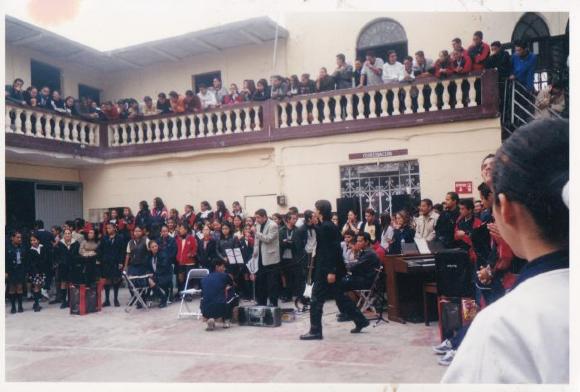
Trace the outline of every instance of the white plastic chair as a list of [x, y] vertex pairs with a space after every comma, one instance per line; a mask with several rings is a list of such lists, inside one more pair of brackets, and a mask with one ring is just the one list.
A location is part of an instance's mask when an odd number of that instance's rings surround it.
[[178, 314], [178, 319], [188, 316], [192, 316], [198, 319], [201, 317], [201, 309], [198, 309], [198, 311], [192, 312], [190, 308], [188, 303], [185, 299], [187, 295], [193, 295], [202, 294], [200, 289], [189, 288], [190, 281], [193, 279], [201, 279], [209, 275], [209, 269], [192, 269], [188, 272], [187, 276], [184, 289], [181, 293], [181, 302]]

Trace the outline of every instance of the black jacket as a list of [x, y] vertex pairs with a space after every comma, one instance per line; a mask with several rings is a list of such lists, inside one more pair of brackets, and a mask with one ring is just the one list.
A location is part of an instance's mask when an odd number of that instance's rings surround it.
[[270, 88], [266, 86], [265, 90], [261, 91], [261, 92], [257, 90], [254, 93], [251, 98], [252, 101], [265, 101], [269, 99], [270, 99]]
[[27, 264], [29, 268], [29, 272], [34, 275], [35, 274], [46, 274], [50, 269], [50, 267], [47, 248], [43, 245], [40, 249], [40, 253], [30, 248], [27, 252], [26, 255]]
[[447, 248], [453, 248], [455, 245], [454, 235], [455, 227], [457, 220], [459, 216], [459, 208], [454, 209], [456, 210], [451, 211], [445, 210], [440, 216], [437, 221], [435, 228], [436, 234], [436, 238]]
[[150, 210], [140, 210], [137, 214], [135, 218], [135, 221], [136, 227], [150, 227], [151, 221], [151, 215]]
[[298, 240], [298, 228], [294, 227], [290, 233], [290, 235], [288, 238], [289, 230], [287, 225], [283, 225], [279, 231], [280, 253], [280, 257], [283, 259], [289, 259], [283, 257], [285, 250], [290, 249], [292, 253], [291, 260], [296, 260], [299, 253], [298, 249], [299, 245]]
[[407, 243], [414, 243], [415, 231], [412, 227], [405, 227], [401, 229], [395, 229], [393, 235], [393, 241], [389, 248], [389, 254], [402, 254], [402, 247], [401, 243], [403, 240]]
[[226, 249], [240, 248], [240, 243], [236, 236], [231, 235], [227, 238], [220, 239], [217, 245], [216, 250], [217, 256], [221, 259], [228, 263], [228, 257], [227, 259]]
[[198, 239], [197, 254], [197, 259], [201, 266], [205, 268], [210, 268], [218, 257], [216, 251], [216, 243], [214, 239], [210, 238], [207, 244], [207, 248], [204, 248], [204, 243], [203, 239]]
[[[22, 271], [20, 272], [28, 271], [27, 252], [22, 245], [18, 247], [13, 246], [11, 242], [6, 245], [5, 256], [5, 272], [9, 275], [17, 271]], [[18, 262], [17, 254], [19, 250], [20, 254], [20, 262]]]
[[346, 270], [342, 256], [342, 250], [340, 246], [341, 240], [341, 235], [338, 228], [331, 221], [325, 221], [316, 227], [317, 241], [315, 260], [314, 262], [315, 270], [314, 279], [317, 281], [326, 281], [328, 274], [336, 274], [337, 281], [346, 274]]
[[80, 244], [78, 241], [74, 241], [69, 248], [61, 241], [57, 245], [55, 251], [55, 263], [60, 265], [71, 266], [75, 265], [78, 261], [79, 257], [79, 252]]
[[373, 281], [376, 274], [376, 269], [380, 268], [380, 263], [379, 259], [377, 255], [372, 248], [369, 248], [362, 250], [359, 255], [357, 262], [353, 264], [349, 265], [349, 269], [353, 276], [358, 276], [364, 278], [369, 284], [369, 288]]
[[307, 256], [305, 248], [308, 236], [307, 232], [309, 228], [306, 224], [304, 224], [296, 229], [295, 240], [295, 251], [296, 249], [295, 260], [304, 266], [307, 266]]
[[491, 55], [485, 60], [484, 64], [486, 69], [494, 69], [494, 68], [498, 70], [498, 76], [499, 80], [504, 80], [508, 78], [511, 72], [511, 58], [509, 53], [502, 49], [496, 55]]
[[124, 264], [126, 251], [126, 243], [123, 238], [120, 234], [116, 234], [113, 241], [109, 236], [106, 236], [100, 241], [99, 246], [97, 253], [98, 255], [98, 259], [104, 264], [114, 265], [119, 264]]

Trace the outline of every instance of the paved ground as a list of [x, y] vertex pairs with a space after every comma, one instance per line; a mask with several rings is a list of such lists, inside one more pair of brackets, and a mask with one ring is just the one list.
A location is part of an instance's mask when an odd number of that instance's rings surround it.
[[[352, 323], [339, 323], [335, 322], [336, 306], [328, 302], [324, 319], [325, 337], [323, 341], [300, 342], [297, 337], [308, 330], [307, 315], [277, 328], [242, 327], [235, 325], [230, 329], [206, 332], [201, 321], [190, 319], [177, 320], [178, 303], [163, 309], [154, 308], [147, 312], [134, 310], [131, 314], [124, 313], [123, 308], [105, 308], [102, 312], [85, 316], [74, 316], [47, 303], [39, 314], [32, 312], [28, 301], [22, 314], [10, 315], [6, 306], [6, 381], [174, 382], [270, 382], [419, 383], [438, 383], [445, 369], [436, 364], [436, 356], [432, 354], [430, 345], [438, 343], [436, 325], [383, 323], [358, 335], [349, 334]], [[122, 299], [126, 299], [127, 291], [123, 290]]]

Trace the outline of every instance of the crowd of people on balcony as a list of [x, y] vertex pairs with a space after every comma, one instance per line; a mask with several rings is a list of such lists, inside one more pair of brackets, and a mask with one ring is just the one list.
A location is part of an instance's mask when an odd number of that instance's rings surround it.
[[[534, 101], [534, 74], [537, 64], [537, 56], [528, 50], [526, 42], [517, 41], [513, 43], [514, 55], [510, 55], [497, 40], [490, 45], [483, 41], [483, 32], [477, 31], [473, 34], [471, 46], [464, 48], [461, 38], [454, 38], [451, 43], [453, 49], [440, 51], [436, 60], [428, 58], [422, 50], [417, 51], [414, 57], [408, 55], [400, 63], [395, 50], [386, 52], [386, 63], [372, 51], [367, 52], [364, 59], [356, 59], [352, 66], [343, 54], [336, 55], [336, 67], [331, 74], [325, 67], [320, 68], [318, 75], [314, 80], [309, 73], [287, 77], [274, 74], [270, 79], [244, 80], [241, 88], [235, 83], [231, 83], [227, 89], [219, 78], [214, 78], [211, 87], [200, 83], [198, 93], [188, 89], [183, 95], [175, 91], [158, 93], [155, 103], [151, 96], [145, 96], [141, 103], [134, 97], [104, 102], [100, 105], [89, 97], [81, 97], [80, 101], [69, 95], [63, 99], [58, 90], [50, 91], [50, 87], [44, 86], [39, 91], [37, 87], [31, 86], [24, 90], [24, 81], [18, 77], [11, 85], [5, 86], [6, 101], [45, 109], [90, 120], [106, 121], [132, 119], [168, 113], [198, 113], [207, 110], [245, 102], [257, 102], [342, 89], [359, 88], [366, 86], [376, 86], [388, 83], [404, 83], [427, 77], [446, 78], [456, 75], [465, 75], [473, 71], [481, 71], [485, 69], [498, 69], [500, 89], [507, 79], [519, 81], [530, 94], [530, 99]], [[558, 103], [550, 104], [558, 98], [547, 100], [553, 111], [560, 112], [564, 109]], [[557, 81], [558, 85], [552, 94], [552, 85], [548, 86], [549, 96], [562, 91], [562, 83]], [[542, 101], [543, 109], [547, 106], [543, 97]], [[413, 91], [412, 96], [416, 99], [417, 91]]]

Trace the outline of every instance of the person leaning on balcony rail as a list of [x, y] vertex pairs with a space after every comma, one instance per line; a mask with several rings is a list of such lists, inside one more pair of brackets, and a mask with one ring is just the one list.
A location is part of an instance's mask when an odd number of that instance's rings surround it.
[[143, 106], [141, 110], [144, 116], [151, 116], [159, 114], [161, 112], [153, 104], [152, 98], [149, 96], [145, 96], [143, 100], [144, 102]]
[[219, 106], [214, 93], [210, 92], [205, 84], [200, 84], [199, 89], [199, 93], [197, 94], [201, 102], [203, 110], [210, 109], [214, 108]]
[[158, 94], [158, 97], [156, 107], [157, 109], [159, 114], [164, 114], [171, 113], [171, 106], [169, 101], [165, 93], [162, 92]]
[[102, 105], [101, 109], [103, 113], [106, 120], [110, 121], [119, 119], [120, 117], [117, 106], [115, 105], [110, 101], [105, 101]]
[[227, 94], [228, 96], [228, 90], [224, 87], [222, 85], [222, 81], [218, 78], [214, 78], [212, 84], [212, 86], [207, 90], [211, 93], [215, 95], [216, 102], [220, 105], [223, 103], [223, 99]]
[[27, 103], [25, 97], [24, 93], [23, 88], [24, 81], [20, 78], [16, 78], [11, 85], [5, 85], [5, 98], [7, 102], [11, 102], [23, 105]]
[[472, 67], [473, 71], [482, 71], [485, 67], [485, 60], [489, 57], [490, 53], [490, 47], [487, 43], [483, 42], [483, 34], [480, 30], [473, 33], [473, 41], [472, 45], [468, 47], [467, 52], [472, 62]]
[[34, 98], [36, 103], [38, 102], [38, 90], [36, 87], [32, 86], [31, 86], [27, 88], [27, 89], [24, 93], [25, 100], [27, 104], [32, 106], [31, 103], [32, 98]]
[[185, 108], [185, 112], [188, 113], [198, 113], [202, 111], [202, 105], [201, 101], [198, 96], [194, 94], [195, 93], [191, 90], [187, 90], [185, 93], [184, 102]]
[[368, 51], [366, 54], [365, 61], [362, 68], [361, 73], [361, 78], [360, 83], [358, 87], [361, 87], [365, 85], [372, 86], [379, 85], [383, 84], [382, 76], [384, 63], [382, 59], [375, 56], [374, 52]]
[[362, 84], [361, 83], [361, 79], [363, 63], [360, 59], [356, 59], [354, 63], [354, 67], [353, 74], [352, 83], [351, 87], [355, 87], [362, 86], [366, 85], [366, 82]]
[[78, 106], [78, 104], [72, 96], [67, 96], [64, 102], [64, 109], [67, 114], [74, 116], [80, 116], [80, 112]]
[[383, 83], [389, 83], [403, 81], [405, 78], [405, 72], [404, 67], [401, 63], [397, 61], [397, 53], [393, 50], [389, 50], [387, 53], [387, 63], [384, 64], [382, 68], [382, 79]]
[[416, 77], [425, 77], [430, 76], [433, 71], [433, 60], [426, 58], [424, 52], [420, 50], [415, 53], [415, 58], [413, 61], [413, 72]]
[[185, 100], [184, 96], [180, 96], [176, 91], [170, 91], [169, 94], [169, 100], [171, 108], [173, 113], [178, 113], [180, 114], [185, 112]]
[[287, 91], [287, 85], [283, 80], [283, 78], [279, 75], [275, 75], [271, 77], [271, 87], [270, 98], [273, 99], [282, 99], [286, 97]]
[[288, 89], [287, 94], [288, 98], [299, 94], [300, 82], [300, 81], [297, 75], [291, 75], [289, 79]]
[[319, 75], [316, 81], [316, 91], [319, 92], [329, 91], [334, 90], [335, 86], [335, 82], [333, 77], [329, 75], [328, 76], [327, 68], [323, 67], [319, 69]]
[[233, 83], [230, 86], [229, 94], [225, 96], [224, 97], [223, 104], [225, 105], [229, 105], [236, 104], [244, 102], [244, 97], [239, 93], [237, 84]]
[[336, 61], [337, 67], [334, 71], [331, 76], [334, 80], [336, 85], [336, 89], [345, 89], [352, 88], [353, 66], [347, 63], [344, 54], [340, 53], [336, 55]]
[[490, 47], [491, 52], [490, 56], [486, 59], [484, 64], [486, 69], [496, 69], [498, 72], [498, 78], [500, 82], [504, 81], [510, 76], [511, 70], [511, 57], [509, 53], [502, 48], [500, 41], [493, 41]]
[[268, 87], [268, 84], [266, 79], [260, 79], [256, 84], [256, 89], [253, 94], [251, 100], [254, 101], [265, 101], [269, 99], [270, 97], [270, 91]]
[[511, 58], [511, 73], [509, 79], [512, 80], [516, 80], [522, 84], [530, 93], [533, 92], [534, 74], [537, 64], [537, 56], [529, 51], [527, 43], [520, 41], [514, 41], [514, 54]]
[[58, 90], [53, 90], [50, 102], [50, 106], [51, 110], [64, 114], [66, 113], [65, 104], [65, 103], [62, 99]]
[[251, 101], [254, 93], [256, 89], [254, 80], [248, 79], [247, 79], [243, 81], [243, 86], [240, 92], [241, 97], [242, 95], [243, 101]]
[[141, 118], [143, 115], [140, 108], [139, 104], [135, 99], [131, 99], [129, 102], [129, 106], [127, 110], [127, 119], [135, 120]]

